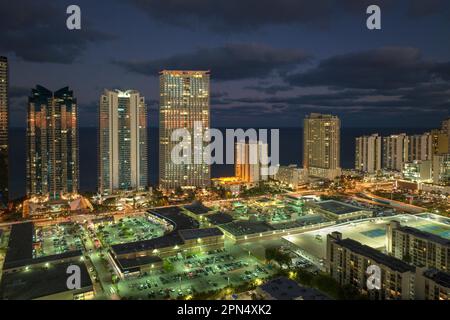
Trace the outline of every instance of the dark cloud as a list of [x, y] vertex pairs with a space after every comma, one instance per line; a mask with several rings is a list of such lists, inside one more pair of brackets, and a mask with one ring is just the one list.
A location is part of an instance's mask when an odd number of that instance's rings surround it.
[[311, 24], [321, 24], [327, 21], [333, 0], [317, 0], [313, 1], [305, 0], [247, 0], [243, 1], [235, 0], [192, 0], [188, 1], [184, 0], [130, 0], [132, 4], [152, 18], [167, 23], [189, 28], [207, 25], [209, 29], [216, 32], [243, 31], [253, 30], [262, 26], [271, 25], [280, 25], [304, 23]]
[[415, 18], [419, 18], [433, 15], [437, 14], [441, 12], [445, 12], [444, 7], [449, 8], [447, 0], [410, 0], [410, 5], [408, 8], [408, 13], [411, 17]]
[[38, 1], [30, 0], [22, 0], [20, 1], [2, 1], [0, 13], [0, 27], [1, 33], [0, 52], [13, 53], [17, 56], [27, 61], [36, 62], [46, 62], [67, 64], [72, 62], [83, 53], [89, 44], [96, 43], [112, 39], [112, 36], [98, 31], [89, 26], [89, 21], [82, 19], [82, 30], [69, 31], [66, 26], [66, 20], [68, 16], [66, 13], [66, 7], [60, 2], [45, 0]]
[[157, 76], [159, 71], [166, 69], [211, 70], [212, 75], [215, 80], [236, 80], [252, 78], [260, 78], [268, 76], [274, 73], [285, 73], [294, 66], [308, 61], [309, 57], [304, 51], [297, 49], [279, 49], [259, 44], [229, 44], [221, 47], [209, 48], [201, 48], [194, 52], [174, 55], [166, 58], [138, 62], [128, 61], [116, 61], [114, 62], [131, 72], [152, 76]]
[[449, 68], [448, 64], [442, 64], [424, 60], [419, 50], [415, 48], [405, 47], [386, 47], [367, 51], [338, 55], [321, 61], [317, 67], [302, 73], [292, 74], [286, 78], [287, 82], [292, 85], [303, 86], [325, 86], [339, 88], [384, 89], [391, 89], [415, 86], [417, 84], [429, 82], [435, 77], [445, 78], [444, 72]]
[[[311, 94], [306, 94], [283, 97], [279, 96], [263, 97], [245, 97], [233, 99], [224, 99], [221, 103], [233, 106], [239, 105], [243, 107], [247, 112], [255, 110], [255, 115], [262, 110], [269, 111], [273, 114], [286, 113], [286, 115], [295, 116], [295, 114], [301, 112], [305, 113], [310, 112], [329, 112], [343, 114], [356, 113], [361, 112], [369, 116], [375, 114], [382, 113], [386, 115], [403, 115], [407, 112], [416, 115], [426, 113], [432, 113], [448, 115], [450, 111], [450, 84], [446, 83], [434, 84], [424, 84], [418, 85], [412, 88], [404, 89], [376, 90], [378, 89], [349, 89], [336, 91]], [[260, 108], [265, 105], [265, 109]], [[256, 109], [250, 108], [256, 106]]]
[[384, 10], [394, 10], [396, 5], [402, 9], [402, 14], [414, 18], [428, 16], [442, 13], [449, 3], [443, 0], [313, 0], [247, 0], [243, 1], [237, 0], [135, 0], [127, 1], [153, 19], [185, 28], [194, 29], [207, 26], [208, 30], [221, 33], [253, 31], [264, 26], [289, 25], [309, 25], [321, 27], [329, 26], [335, 12], [343, 12], [364, 17], [368, 5], [378, 5]]
[[268, 86], [258, 85], [254, 85], [250, 86], [246, 86], [245, 89], [252, 90], [260, 92], [267, 94], [276, 94], [279, 92], [284, 92], [289, 91], [293, 89], [291, 86], [287, 85], [272, 85]]

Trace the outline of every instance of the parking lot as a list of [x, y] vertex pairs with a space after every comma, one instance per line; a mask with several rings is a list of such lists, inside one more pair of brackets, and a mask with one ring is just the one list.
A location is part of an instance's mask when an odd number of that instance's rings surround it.
[[147, 240], [163, 236], [166, 230], [165, 226], [155, 221], [150, 221], [147, 216], [141, 215], [143, 216], [135, 216], [122, 218], [117, 222], [109, 223], [96, 226], [96, 232], [98, 237], [103, 244], [107, 245], [111, 245]]
[[76, 224], [68, 223], [41, 227], [35, 227], [33, 256], [36, 258], [47, 256], [54, 255], [76, 250], [81, 250], [83, 246], [79, 236], [81, 233], [80, 227]]
[[149, 275], [134, 279], [123, 280], [119, 284], [119, 292], [122, 297], [148, 299], [168, 299], [185, 298], [198, 293], [221, 289], [230, 286], [237, 286], [254, 281], [261, 281], [273, 274], [274, 270], [269, 269], [257, 260], [256, 258], [241, 250], [227, 250], [223, 249], [200, 254], [183, 256], [179, 255], [167, 259], [166, 264], [170, 265], [171, 271], [166, 271], [162, 270], [154, 271]]

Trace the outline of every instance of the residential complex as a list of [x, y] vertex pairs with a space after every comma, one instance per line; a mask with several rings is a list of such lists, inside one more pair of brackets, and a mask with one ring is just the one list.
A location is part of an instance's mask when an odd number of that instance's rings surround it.
[[117, 90], [105, 90], [100, 99], [99, 134], [99, 176], [98, 189], [100, 194], [109, 194], [119, 190], [145, 190], [148, 184], [147, 127], [147, 116], [145, 100], [138, 91], [132, 90], [123, 91]]
[[332, 180], [340, 175], [341, 171], [340, 162], [340, 120], [337, 116], [314, 113], [312, 113], [304, 119], [304, 124], [303, 165], [308, 175]]
[[355, 166], [355, 169], [364, 172], [371, 173], [375, 173], [381, 170], [381, 144], [382, 138], [378, 134], [374, 134], [370, 136], [364, 136], [356, 138]]
[[[388, 256], [375, 249], [360, 243], [352, 239], [343, 239], [341, 233], [337, 232], [327, 235], [327, 272], [337, 281], [342, 285], [350, 285], [374, 299], [403, 300], [414, 299], [414, 279], [415, 269], [407, 263], [393, 257]], [[381, 272], [379, 279], [380, 281], [379, 286], [373, 290], [367, 286], [369, 275], [367, 272], [368, 268], [373, 265], [379, 267]]]
[[387, 239], [386, 250], [389, 254], [397, 258], [408, 262], [416, 266], [438, 269], [439, 271], [449, 272], [450, 268], [450, 240], [413, 228], [405, 226], [401, 226], [398, 221], [392, 221], [387, 227], [387, 231], [386, 235]]
[[[210, 128], [210, 73], [206, 71], [171, 71], [165, 70], [160, 72], [160, 79], [159, 148], [159, 183], [162, 188], [169, 189], [180, 187], [205, 187], [210, 185], [210, 165], [206, 163], [203, 154], [203, 149], [210, 143], [203, 141], [203, 131]], [[189, 148], [192, 156], [183, 163], [176, 163], [172, 157], [171, 152], [180, 141], [173, 141], [172, 133], [180, 129], [186, 129], [190, 138]]]
[[27, 196], [42, 195], [57, 198], [68, 193], [77, 193], [79, 188], [78, 139], [78, 129], [77, 120], [78, 114], [77, 101], [70, 89], [66, 87], [54, 92], [38, 85], [33, 91], [28, 100], [27, 121]]
[[402, 133], [397, 135], [392, 135], [383, 138], [383, 147], [382, 145], [383, 154], [382, 163], [383, 169], [401, 171], [403, 168], [404, 163], [408, 161], [408, 138], [406, 134]]

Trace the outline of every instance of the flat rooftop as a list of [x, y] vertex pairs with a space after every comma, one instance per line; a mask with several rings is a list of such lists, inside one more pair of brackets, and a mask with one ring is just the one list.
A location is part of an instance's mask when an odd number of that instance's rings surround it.
[[199, 223], [194, 219], [186, 215], [180, 207], [176, 206], [161, 208], [149, 210], [148, 212], [166, 220], [167, 220], [174, 225], [175, 229], [179, 230], [188, 229], [194, 229], [199, 227]]
[[193, 202], [192, 204], [183, 206], [185, 209], [197, 215], [203, 215], [211, 211], [211, 209], [203, 205], [202, 203], [198, 202]]
[[182, 239], [185, 240], [189, 240], [217, 236], [222, 236], [223, 232], [218, 228], [205, 228], [203, 229], [192, 229], [180, 230], [179, 233]]
[[419, 238], [433, 242], [438, 243], [442, 245], [450, 247], [450, 239], [448, 239], [444, 238], [432, 233], [426, 232], [416, 228], [406, 226], [402, 226], [397, 229], [411, 235], [412, 235]]
[[114, 253], [118, 255], [136, 252], [146, 251], [170, 247], [183, 244], [184, 242], [178, 231], [184, 230], [199, 229], [199, 223], [194, 219], [186, 215], [180, 207], [176, 206], [171, 207], [168, 207], [149, 210], [148, 213], [154, 215], [167, 221], [173, 225], [174, 229], [172, 232], [161, 237], [134, 242], [112, 245], [111, 247]]
[[135, 272], [139, 271], [141, 266], [144, 266], [153, 263], [157, 263], [162, 262], [161, 258], [157, 256], [147, 256], [132, 258], [117, 258], [113, 255], [112, 254], [113, 259], [114, 259], [121, 270], [122, 273], [129, 272]]
[[297, 299], [306, 300], [330, 300], [330, 298], [319, 291], [313, 288], [308, 288], [300, 286], [297, 282], [285, 277], [280, 277], [267, 282], [259, 288], [264, 291], [277, 300], [293, 300]]
[[30, 260], [33, 258], [33, 223], [30, 222], [17, 224], [12, 225], [8, 244], [8, 248], [5, 259], [5, 267], [10, 264], [15, 263], [19, 261]]
[[218, 213], [214, 214], [207, 216], [207, 220], [211, 223], [215, 225], [220, 225], [232, 222], [233, 220], [232, 216], [228, 214], [224, 213]]
[[264, 222], [256, 221], [235, 221], [230, 223], [219, 226], [229, 232], [235, 236], [249, 235], [251, 234], [260, 233], [268, 231], [275, 230], [271, 226]]
[[4, 270], [9, 269], [17, 268], [30, 265], [58, 260], [80, 256], [82, 255], [82, 250], [73, 250], [58, 254], [43, 256], [37, 258], [33, 258], [33, 239], [34, 227], [32, 222], [28, 222], [26, 223], [16, 224], [12, 225], [9, 240], [8, 247], [3, 268]]
[[450, 288], [450, 274], [434, 269], [429, 269], [424, 272], [424, 276], [432, 280], [438, 284], [445, 287]]
[[66, 284], [68, 275], [67, 273], [67, 268], [71, 265], [76, 265], [80, 267], [81, 273], [81, 288], [92, 289], [92, 283], [85, 265], [84, 263], [77, 263], [72, 262], [68, 263], [63, 263], [52, 265], [48, 268], [31, 268], [31, 270], [4, 274], [0, 286], [0, 298], [6, 300], [30, 300], [48, 296], [69, 291]]
[[319, 207], [321, 209], [332, 213], [338, 215], [342, 215], [360, 211], [365, 209], [363, 209], [349, 205], [345, 203], [334, 200], [328, 200], [320, 202], [314, 204]]
[[393, 257], [385, 254], [371, 247], [362, 244], [352, 239], [348, 238], [347, 239], [335, 240], [337, 244], [341, 245], [342, 247], [346, 248], [351, 251], [373, 260], [379, 264], [388, 266], [391, 269], [400, 272], [414, 271], [415, 267], [412, 266], [403, 261]]

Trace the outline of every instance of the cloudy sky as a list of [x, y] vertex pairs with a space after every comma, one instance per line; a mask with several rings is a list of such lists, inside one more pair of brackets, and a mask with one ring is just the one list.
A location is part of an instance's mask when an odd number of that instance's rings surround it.
[[[74, 91], [80, 107], [80, 126], [97, 126], [97, 101], [104, 88], [137, 89], [145, 95], [149, 109], [149, 125], [157, 127], [158, 91], [158, 71], [162, 69], [198, 69], [211, 70], [211, 101], [212, 125], [218, 127], [293, 127], [301, 126], [304, 115], [311, 112], [324, 112], [338, 114], [346, 127], [436, 127], [450, 112], [450, 1], [442, 0], [313, 0], [98, 0], [94, 1], [82, 0], [0, 0], [0, 54], [10, 58], [11, 126], [25, 126], [26, 97], [37, 83], [54, 90], [69, 85]], [[69, 31], [66, 27], [66, 7], [71, 4], [80, 5], [82, 13], [82, 31]], [[371, 31], [366, 28], [366, 9], [369, 4], [379, 4], [382, 11], [382, 30]]]

